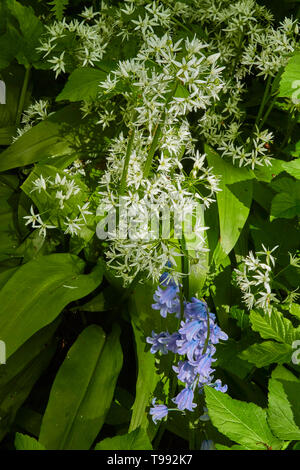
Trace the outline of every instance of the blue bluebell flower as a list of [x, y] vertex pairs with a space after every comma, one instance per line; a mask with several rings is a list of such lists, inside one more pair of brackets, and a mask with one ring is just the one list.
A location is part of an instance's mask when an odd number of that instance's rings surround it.
[[[193, 411], [196, 405], [193, 401], [195, 391], [202, 394], [204, 385], [209, 385], [222, 392], [226, 392], [228, 385], [223, 385], [219, 379], [215, 381], [213, 375], [215, 371], [211, 365], [217, 360], [213, 357], [216, 351], [215, 344], [222, 340], [227, 340], [228, 336], [215, 322], [216, 318], [214, 314], [209, 311], [206, 303], [194, 297], [189, 301], [184, 301], [184, 307], [183, 316], [179, 330], [170, 335], [168, 332], [156, 333], [152, 332], [152, 338], [147, 338], [147, 342], [152, 344], [151, 353], [159, 351], [164, 355], [169, 351], [182, 356], [177, 365], [173, 365], [173, 369], [177, 375], [179, 381], [187, 385], [172, 401], [176, 404], [178, 409], [182, 411], [187, 410]], [[160, 310], [160, 314], [164, 317], [169, 313], [176, 313], [176, 317], [181, 318], [181, 306], [179, 296], [179, 286], [165, 272], [161, 278], [161, 282], [165, 289], [158, 287], [153, 297], [156, 303], [151, 306], [156, 310]], [[157, 408], [157, 413], [153, 408], [151, 414], [155, 416], [157, 421], [160, 412], [164, 415], [167, 411], [166, 405], [157, 405], [163, 408]]]
[[177, 404], [178, 409], [182, 411], [186, 409], [190, 411], [194, 411], [192, 410], [198, 405], [195, 403], [193, 403], [194, 395], [192, 388], [188, 387], [186, 387], [172, 400], [175, 404]]
[[203, 440], [201, 444], [200, 450], [215, 450], [214, 442], [211, 440]]
[[173, 370], [177, 373], [178, 379], [182, 382], [186, 383], [188, 385], [192, 385], [195, 381], [197, 376], [197, 372], [195, 371], [195, 367], [191, 365], [188, 361], [179, 361], [178, 365], [177, 366], [173, 366]]
[[156, 310], [160, 310], [160, 313], [162, 317], [166, 318], [168, 313], [174, 313], [180, 311], [180, 301], [178, 297], [179, 287], [175, 284], [173, 285], [169, 285], [164, 289], [158, 287], [153, 297], [156, 303], [152, 304], [152, 308]]
[[214, 384], [214, 386], [215, 390], [220, 391], [224, 393], [226, 392], [228, 388], [226, 384], [223, 387], [220, 379], [217, 379]]
[[147, 343], [152, 344], [150, 351], [153, 355], [154, 354], [159, 351], [163, 354], [167, 354], [168, 350], [167, 345], [170, 340], [170, 334], [167, 332], [162, 332], [158, 334], [156, 334], [153, 330], [152, 333], [152, 337], [147, 337], [146, 340]]
[[150, 414], [155, 424], [160, 420], [164, 418], [164, 417], [168, 415], [168, 408], [167, 406], [162, 404], [160, 405], [155, 405], [156, 398], [155, 397], [152, 401], [153, 408], [150, 408]]

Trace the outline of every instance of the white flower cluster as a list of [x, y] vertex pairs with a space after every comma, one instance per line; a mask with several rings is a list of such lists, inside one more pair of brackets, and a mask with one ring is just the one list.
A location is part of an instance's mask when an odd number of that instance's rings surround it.
[[[222, 67], [217, 66], [218, 54], [209, 54], [206, 46], [197, 39], [173, 42], [171, 37], [167, 33], [161, 38], [152, 33], [144, 42], [136, 58], [130, 60], [119, 62], [117, 69], [108, 76], [106, 81], [101, 83], [102, 95], [109, 94], [116, 86], [120, 90], [124, 89], [126, 104], [123, 109], [124, 119], [131, 128], [129, 136], [125, 138], [122, 132], [112, 143], [107, 158], [107, 168], [101, 180], [100, 205], [107, 208], [120, 207], [119, 196], [120, 192], [132, 224], [128, 231], [137, 231], [137, 221], [142, 224], [143, 240], [121, 239], [112, 240], [107, 254], [110, 266], [128, 283], [142, 270], [156, 282], [168, 261], [175, 263], [175, 256], [179, 251], [174, 240], [158, 239], [144, 241], [151, 232], [149, 225], [141, 222], [146, 218], [147, 209], [156, 207], [158, 213], [167, 207], [171, 213], [184, 216], [189, 210], [190, 214], [200, 203], [207, 207], [214, 199], [214, 195], [218, 188], [218, 179], [205, 164], [205, 155], [201, 155], [195, 148], [188, 121], [185, 116], [190, 112], [200, 110], [204, 113], [215, 102], [222, 87], [221, 74]], [[204, 227], [197, 223], [195, 229], [199, 252], [205, 251]], [[185, 164], [192, 166], [188, 176], [184, 170]], [[126, 181], [126, 191], [124, 185], [124, 174]]]
[[243, 258], [243, 270], [235, 269], [237, 286], [239, 286], [243, 294], [243, 299], [249, 310], [251, 310], [254, 306], [260, 308], [270, 315], [272, 310], [272, 304], [278, 302], [276, 295], [271, 291], [272, 277], [272, 270], [275, 265], [275, 259], [272, 254], [279, 246], [275, 246], [272, 250], [267, 249], [262, 245], [263, 250], [253, 254], [252, 250], [247, 257]]
[[50, 105], [47, 100], [40, 100], [33, 103], [23, 112], [21, 121], [22, 127], [17, 129], [17, 135], [13, 139], [13, 143], [26, 132], [34, 125], [41, 121], [45, 120], [49, 114], [48, 110]]
[[243, 95], [246, 90], [245, 83], [254, 76], [268, 79], [270, 84], [281, 68], [285, 66], [290, 56], [296, 48], [299, 37], [298, 21], [287, 18], [275, 28], [272, 14], [264, 7], [259, 5], [255, 0], [241, 0], [233, 3], [228, 0], [194, 0], [190, 20], [201, 24], [205, 30], [210, 48], [220, 53], [220, 61], [225, 66], [223, 96], [220, 96], [220, 105], [210, 109], [208, 113], [199, 121], [199, 129], [207, 141], [218, 149], [223, 151], [223, 156], [229, 157], [240, 166], [250, 165], [253, 170], [258, 165], [269, 165], [271, 156], [270, 149], [273, 139], [273, 135], [269, 130], [260, 130], [275, 102], [267, 96], [267, 106], [266, 117], [260, 115], [261, 121], [257, 120], [249, 136], [249, 123], [244, 121], [247, 116], [241, 105]]
[[[43, 177], [42, 173], [37, 179], [32, 182], [33, 187], [31, 192], [43, 193], [47, 196], [49, 209], [44, 212], [48, 214], [48, 219], [51, 218], [50, 212], [55, 210], [55, 225], [48, 224], [42, 221], [42, 214], [35, 214], [32, 205], [30, 211], [31, 215], [23, 217], [27, 220], [25, 225], [32, 224], [32, 228], [38, 228], [41, 236], [46, 237], [47, 229], [52, 229], [64, 227], [64, 233], [73, 236], [79, 234], [82, 227], [87, 223], [86, 216], [93, 214], [88, 210], [89, 202], [82, 205], [75, 206], [74, 201], [66, 208], [71, 211], [64, 211], [66, 202], [79, 193], [80, 189], [74, 180], [67, 175], [62, 177], [58, 172], [54, 179], [50, 177]], [[74, 212], [74, 205], [78, 213], [76, 217], [71, 218], [66, 214], [69, 212]]]
[[86, 9], [82, 14], [83, 20], [81, 21], [74, 19], [68, 23], [65, 18], [61, 21], [54, 22], [51, 26], [47, 26], [47, 31], [41, 41], [41, 45], [37, 50], [41, 52], [51, 66], [51, 68], [56, 74], [56, 79], [59, 74], [66, 72], [66, 67], [71, 66], [72, 68], [77, 67], [93, 66], [94, 63], [102, 59], [107, 47], [108, 42], [113, 32], [111, 28], [104, 8], [102, 12], [94, 13], [92, 8]]

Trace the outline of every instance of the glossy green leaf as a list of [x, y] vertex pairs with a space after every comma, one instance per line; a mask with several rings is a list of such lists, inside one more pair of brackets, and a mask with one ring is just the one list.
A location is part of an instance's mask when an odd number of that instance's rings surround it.
[[253, 176], [247, 168], [238, 168], [222, 159], [219, 155], [208, 147], [206, 147], [206, 152], [208, 163], [212, 167], [215, 174], [221, 177], [219, 186], [221, 190], [217, 194], [217, 200], [219, 213], [220, 231], [220, 242], [225, 254], [229, 253], [235, 245], [240, 235], [242, 229], [248, 217], [252, 199], [252, 182]]
[[89, 294], [101, 283], [103, 268], [100, 264], [89, 274], [82, 274], [85, 267], [84, 262], [76, 256], [68, 254], [52, 254], [31, 261], [20, 267], [8, 280], [0, 292], [0, 303], [2, 307], [0, 313], [0, 325], [1, 337], [6, 343], [8, 357], [30, 337], [37, 331], [53, 321], [60, 313], [67, 304]]
[[84, 67], [74, 70], [71, 74], [64, 88], [61, 93], [57, 97], [56, 101], [68, 100], [74, 102], [84, 100], [91, 100], [96, 99], [100, 91], [99, 84], [106, 79], [107, 74], [102, 71], [97, 69]]
[[53, 336], [60, 322], [56, 321], [39, 331], [33, 336], [17, 351], [12, 356], [8, 358], [6, 364], [0, 365], [0, 440], [9, 431], [18, 410], [27, 398], [31, 390], [41, 374], [47, 367], [56, 350], [56, 342]]
[[300, 215], [300, 181], [291, 181], [290, 183], [289, 192], [281, 192], [274, 197], [272, 201], [271, 212], [271, 219], [276, 218], [292, 218]]
[[120, 330], [116, 326], [106, 341], [105, 332], [98, 326], [90, 325], [82, 332], [68, 352], [66, 357], [55, 378], [50, 394], [49, 400], [42, 423], [39, 441], [49, 450], [85, 450], [89, 449], [104, 423], [106, 415], [110, 407], [112, 401], [117, 379], [122, 365], [122, 352], [119, 340]]
[[282, 75], [280, 83], [280, 89], [279, 96], [284, 97], [290, 97], [294, 96], [296, 99], [300, 99], [300, 91], [299, 93], [300, 85], [300, 52], [296, 51], [289, 61]]
[[39, 123], [30, 129], [8, 148], [0, 154], [0, 172], [20, 166], [25, 166], [45, 159], [54, 155], [64, 155], [71, 152], [70, 143], [66, 137], [66, 132], [63, 128], [64, 123], [75, 125], [79, 123], [81, 118], [77, 111], [77, 108], [71, 106], [63, 109], [49, 116], [46, 120]]

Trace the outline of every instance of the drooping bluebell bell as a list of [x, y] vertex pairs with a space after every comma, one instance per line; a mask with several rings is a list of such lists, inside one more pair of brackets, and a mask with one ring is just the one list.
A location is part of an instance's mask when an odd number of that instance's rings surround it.
[[195, 403], [193, 403], [194, 396], [194, 392], [191, 387], [187, 387], [182, 390], [179, 393], [176, 397], [171, 400], [176, 404], [177, 404], [178, 409], [182, 411], [186, 409], [190, 411], [194, 411], [192, 410], [198, 405]]
[[153, 330], [152, 333], [152, 337], [147, 337], [146, 339], [147, 343], [152, 344], [150, 351], [153, 355], [154, 354], [159, 351], [163, 354], [167, 354], [168, 350], [167, 345], [170, 340], [170, 336], [168, 332], [163, 332], [156, 334]]
[[214, 442], [211, 440], [203, 440], [201, 444], [200, 450], [215, 450]]
[[168, 313], [178, 313], [180, 310], [180, 301], [178, 297], [179, 287], [175, 284], [171, 284], [164, 288], [158, 287], [153, 297], [155, 302], [151, 307], [156, 310], [160, 310], [160, 313], [162, 317], [166, 318]]
[[160, 420], [166, 416], [168, 415], [168, 408], [166, 405], [160, 404], [162, 405], [156, 405], [155, 403], [156, 399], [155, 397], [152, 401], [153, 408], [150, 408], [150, 415], [151, 415], [154, 422], [156, 424], [158, 420]]

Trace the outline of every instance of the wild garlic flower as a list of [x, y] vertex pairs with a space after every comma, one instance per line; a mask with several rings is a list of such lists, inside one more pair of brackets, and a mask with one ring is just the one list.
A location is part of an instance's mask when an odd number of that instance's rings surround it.
[[243, 265], [242, 269], [235, 269], [236, 279], [237, 284], [241, 290], [243, 295], [243, 299], [248, 309], [250, 310], [255, 307], [260, 308], [270, 315], [272, 311], [272, 304], [278, 302], [276, 295], [272, 291], [272, 279], [273, 281], [272, 271], [275, 266], [275, 259], [272, 253], [279, 247], [276, 246], [270, 250], [263, 245], [262, 246], [262, 251], [255, 252], [255, 255], [251, 250], [248, 256], [244, 258], [242, 263]]

